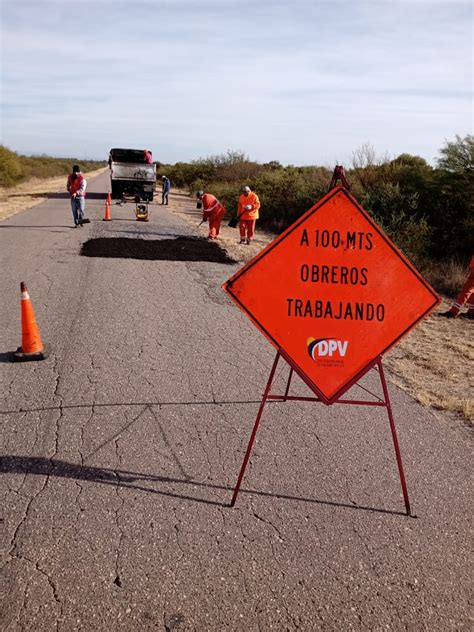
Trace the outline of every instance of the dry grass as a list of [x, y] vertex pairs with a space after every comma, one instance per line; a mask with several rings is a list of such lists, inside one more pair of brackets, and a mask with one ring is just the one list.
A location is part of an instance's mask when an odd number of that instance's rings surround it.
[[[474, 362], [474, 323], [464, 318], [452, 319], [444, 319], [434, 314], [427, 318], [386, 355], [385, 363], [391, 372], [393, 382], [409, 393], [423, 405], [459, 413], [470, 423], [474, 423], [474, 407], [472, 369]], [[445, 311], [450, 305], [445, 302], [438, 311]]]
[[431, 266], [423, 271], [425, 277], [433, 287], [436, 287], [441, 293], [451, 297], [455, 297], [466, 280], [469, 268], [458, 260], [453, 259], [447, 262], [443, 262], [439, 263], [435, 266]]

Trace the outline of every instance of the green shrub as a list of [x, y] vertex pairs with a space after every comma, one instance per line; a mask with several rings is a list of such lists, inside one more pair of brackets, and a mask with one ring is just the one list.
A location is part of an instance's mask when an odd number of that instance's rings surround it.
[[45, 155], [37, 156], [24, 156], [16, 153], [1, 145], [0, 146], [0, 186], [11, 187], [21, 183], [21, 182], [33, 177], [42, 179], [60, 176], [70, 173], [74, 164], [79, 164], [83, 172], [92, 171], [100, 168], [106, 165], [106, 161], [79, 160], [76, 158], [53, 158]]
[[[448, 271], [451, 278], [457, 276], [451, 271], [463, 268], [474, 251], [474, 136], [457, 136], [454, 142], [447, 142], [440, 151], [441, 157], [436, 168], [430, 166], [423, 158], [404, 153], [392, 160], [387, 157], [378, 158], [370, 145], [364, 145], [354, 153], [353, 167], [346, 171], [353, 195], [414, 264], [436, 281], [435, 287], [442, 289], [456, 284], [455, 282], [442, 284], [439, 278]], [[308, 167], [282, 166], [277, 160], [262, 164], [252, 161], [243, 152], [230, 150], [223, 154], [186, 163], [164, 166], [165, 171], [175, 187], [186, 188], [192, 196], [199, 188], [211, 192], [226, 206], [229, 216], [236, 214], [238, 199], [246, 183], [259, 195], [261, 203], [259, 226], [279, 233], [289, 226], [327, 192], [332, 172], [325, 167]], [[435, 269], [444, 270], [437, 277]]]
[[0, 186], [6, 187], [10, 187], [21, 181], [24, 177], [24, 168], [18, 155], [4, 146], [0, 144]]

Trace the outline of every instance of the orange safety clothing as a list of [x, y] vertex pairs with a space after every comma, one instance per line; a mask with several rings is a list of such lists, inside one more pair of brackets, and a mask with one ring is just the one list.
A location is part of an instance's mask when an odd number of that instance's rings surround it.
[[246, 219], [248, 220], [242, 220], [241, 218], [239, 226], [241, 241], [245, 241], [249, 242], [254, 238], [255, 230], [256, 220]]
[[472, 256], [470, 264], [470, 272], [468, 277], [454, 303], [450, 310], [452, 316], [457, 316], [465, 303], [467, 303], [469, 317], [474, 318], [474, 256]]
[[209, 230], [208, 239], [215, 239], [219, 235], [220, 225], [226, 211], [225, 209], [215, 196], [209, 193], [204, 193], [201, 199], [203, 208], [203, 221], [209, 221]]
[[[238, 215], [241, 220], [257, 220], [259, 217], [260, 202], [258, 197], [252, 190], [247, 194], [243, 194], [239, 197], [238, 206]], [[248, 210], [244, 208], [249, 205], [253, 208]]]

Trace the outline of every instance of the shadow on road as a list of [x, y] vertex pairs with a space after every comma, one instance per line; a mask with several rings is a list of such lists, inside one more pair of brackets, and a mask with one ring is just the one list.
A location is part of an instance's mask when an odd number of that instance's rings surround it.
[[[50, 193], [38, 194], [38, 197], [47, 197], [50, 199], [69, 199], [71, 195], [67, 192], [56, 192]], [[93, 192], [87, 191], [86, 200], [105, 200], [107, 197], [107, 192]]]
[[[35, 230], [54, 229], [66, 229], [73, 228], [72, 224], [70, 225], [0, 225], [0, 229], [31, 229]], [[62, 230], [46, 230], [46, 232], [65, 232]]]
[[0, 352], [0, 363], [13, 363], [15, 360], [14, 356], [14, 352]]
[[[43, 192], [28, 193], [28, 192], [9, 194], [8, 197], [11, 198], [27, 198], [36, 199], [40, 198], [57, 199], [69, 199], [70, 195], [67, 191], [61, 192], [55, 192], [41, 191]], [[107, 192], [91, 192], [87, 191], [87, 200], [94, 199], [105, 200], [107, 196]]]
[[[32, 198], [30, 199], [45, 198], [51, 197], [55, 194], [45, 191], [41, 192], [29, 193], [28, 192], [16, 193], [12, 193], [8, 194], [8, 198]], [[66, 196], [69, 197], [69, 193], [66, 193]]]
[[[0, 414], [22, 414], [26, 412], [39, 412], [57, 410], [89, 408], [114, 407], [129, 407], [146, 406], [144, 407], [157, 406], [163, 407], [170, 406], [187, 406], [210, 405], [260, 404], [262, 400], [216, 400], [203, 400], [199, 401], [195, 400], [185, 401], [167, 401], [145, 402], [141, 401], [133, 402], [97, 403], [65, 404], [61, 406], [50, 406], [23, 408], [7, 410], [0, 410]], [[266, 405], [277, 405], [283, 403], [276, 401], [269, 401]], [[3, 355], [8, 357], [9, 353], [0, 354], [0, 361]]]
[[[191, 484], [195, 486], [213, 486], [186, 479], [182, 479], [131, 472], [123, 470], [116, 470], [71, 463], [65, 461], [38, 457], [14, 456], [0, 457], [0, 473], [7, 474], [7, 473], [30, 474], [44, 476], [53, 476], [94, 482], [102, 484], [124, 487], [146, 492], [212, 505], [225, 506], [229, 503], [190, 496], [170, 491], [156, 489], [138, 484], [147, 482], [178, 483]], [[230, 489], [221, 487], [214, 486], [218, 489]]]
[[[156, 483], [188, 485], [227, 492], [231, 495], [232, 487], [202, 482], [187, 478], [177, 478], [116, 469], [103, 468], [71, 463], [65, 461], [40, 457], [16, 456], [0, 456], [0, 473], [9, 474], [30, 474], [44, 476], [53, 476], [93, 482], [128, 488], [136, 490], [204, 504], [225, 507], [230, 507], [230, 502], [225, 502], [191, 496], [173, 491], [159, 489], [145, 486], [145, 483]], [[305, 497], [240, 488], [240, 493], [286, 500], [312, 503], [326, 506], [406, 517], [406, 513], [397, 511]]]

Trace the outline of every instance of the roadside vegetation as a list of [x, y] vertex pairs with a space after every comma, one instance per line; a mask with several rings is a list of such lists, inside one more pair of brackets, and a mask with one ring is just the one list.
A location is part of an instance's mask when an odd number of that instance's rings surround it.
[[[371, 145], [365, 144], [353, 153], [352, 164], [345, 168], [354, 196], [439, 292], [454, 297], [464, 281], [468, 262], [474, 251], [474, 136], [468, 135], [447, 142], [441, 147], [436, 166], [431, 166], [422, 157], [404, 154], [392, 159], [387, 156], [377, 156]], [[247, 183], [258, 193], [262, 206], [259, 227], [275, 233], [281, 232], [299, 217], [327, 192], [332, 173], [332, 166], [284, 166], [275, 160], [264, 164], [251, 160], [243, 151], [230, 151], [194, 161], [159, 166], [158, 175], [167, 174], [175, 188], [186, 189], [192, 196], [198, 189], [205, 189], [215, 194], [231, 213], [235, 212], [242, 186]], [[84, 172], [96, 170], [106, 166], [106, 161], [86, 161], [75, 158], [54, 158], [47, 156], [23, 156], [0, 144], [0, 188], [10, 188], [29, 181], [64, 176], [70, 172], [72, 164], [79, 163]]]
[[72, 164], [79, 164], [84, 172], [89, 171], [93, 171], [106, 166], [106, 161], [79, 160], [76, 158], [53, 158], [45, 155], [35, 156], [27, 156], [21, 155], [13, 151], [0, 144], [0, 187], [9, 188], [33, 178], [44, 179], [70, 174]]
[[[459, 290], [465, 278], [467, 262], [474, 251], [474, 136], [468, 135], [446, 143], [440, 150], [436, 166], [431, 166], [421, 157], [404, 153], [393, 159], [377, 156], [370, 145], [365, 145], [354, 152], [351, 165], [345, 170], [354, 196], [439, 292], [452, 296]], [[244, 152], [228, 151], [223, 154], [192, 161], [160, 166], [159, 175], [166, 174], [174, 187], [188, 190], [192, 196], [199, 189], [208, 190], [217, 196], [231, 213], [235, 211], [242, 186], [247, 183], [259, 196], [262, 206], [260, 227], [278, 233], [282, 231], [313, 205], [328, 189], [333, 170], [323, 166], [284, 166], [276, 161], [262, 164], [251, 160]]]

